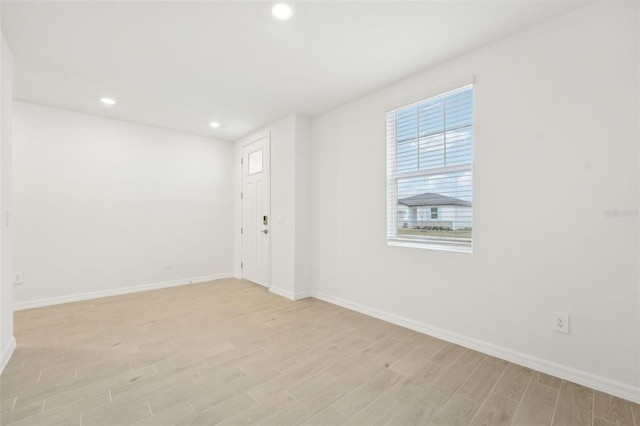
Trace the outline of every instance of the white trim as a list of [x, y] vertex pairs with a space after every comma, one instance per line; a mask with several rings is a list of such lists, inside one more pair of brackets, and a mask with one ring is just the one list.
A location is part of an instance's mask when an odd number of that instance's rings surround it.
[[[437, 175], [450, 173], [454, 173], [470, 171], [472, 172], [473, 170], [472, 164], [465, 164], [463, 165], [458, 165], [441, 167], [415, 171], [399, 173], [394, 174], [395, 179], [405, 179], [415, 177], [419, 177]], [[394, 140], [394, 149], [397, 142]]]
[[465, 245], [461, 244], [456, 245], [455, 243], [443, 243], [439, 244], [433, 241], [416, 240], [414, 241], [406, 239], [392, 238], [387, 238], [387, 245], [389, 246], [404, 247], [426, 249], [432, 249], [446, 251], [465, 253], [473, 253], [473, 248], [472, 243], [466, 244]]
[[271, 286], [267, 289], [271, 292], [282, 297], [284, 297], [290, 300], [296, 300], [294, 293], [274, 286]]
[[306, 298], [313, 297], [313, 292], [310, 290], [294, 293], [295, 292], [288, 291], [278, 287], [273, 286], [269, 287], [269, 291], [275, 294], [288, 299], [294, 301], [300, 300]]
[[490, 355], [503, 359], [507, 361], [604, 392], [633, 402], [640, 403], [640, 388], [601, 376], [556, 363], [517, 351], [465, 336], [423, 323], [362, 305], [317, 291], [311, 291], [312, 296], [321, 300], [340, 306], [407, 328]]
[[8, 363], [16, 348], [16, 340], [13, 336], [7, 345], [3, 350], [0, 359], [0, 375]]
[[228, 273], [218, 274], [163, 282], [153, 283], [113, 289], [96, 291], [84, 293], [40, 299], [22, 302], [15, 302], [13, 306], [15, 311], [60, 304], [93, 299], [104, 297], [120, 295], [151, 290], [192, 284], [205, 282], [228, 278], [232, 278], [234, 274]]

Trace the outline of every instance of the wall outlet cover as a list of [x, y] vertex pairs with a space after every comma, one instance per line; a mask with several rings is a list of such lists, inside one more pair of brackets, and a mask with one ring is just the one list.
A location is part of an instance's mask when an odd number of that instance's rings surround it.
[[552, 329], [555, 331], [569, 334], [569, 313], [560, 312], [556, 311], [557, 312], [553, 312], [552, 321]]

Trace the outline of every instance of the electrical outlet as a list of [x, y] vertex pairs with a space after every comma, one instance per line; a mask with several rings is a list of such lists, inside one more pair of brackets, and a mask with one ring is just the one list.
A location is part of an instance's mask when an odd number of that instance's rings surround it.
[[557, 312], [557, 311], [553, 313], [552, 322], [552, 329], [555, 331], [565, 333], [569, 333], [569, 313]]
[[165, 268], [172, 268], [172, 260], [170, 258], [166, 258], [168, 259], [165, 259]]
[[14, 272], [14, 280], [13, 284], [16, 285], [21, 285], [23, 282], [23, 276], [22, 272]]

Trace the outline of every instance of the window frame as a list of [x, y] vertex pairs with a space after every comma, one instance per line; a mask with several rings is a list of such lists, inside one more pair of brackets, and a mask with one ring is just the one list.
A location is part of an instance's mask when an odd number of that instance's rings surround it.
[[[435, 237], [422, 239], [408, 238], [403, 238], [398, 235], [398, 180], [408, 178], [447, 174], [458, 172], [470, 172], [472, 177], [471, 190], [471, 196], [473, 201], [474, 128], [475, 104], [475, 82], [473, 78], [454, 84], [440, 90], [434, 91], [417, 101], [409, 102], [387, 109], [386, 114], [387, 132], [386, 136], [387, 142], [387, 242], [388, 246], [396, 246], [439, 250], [472, 253], [473, 249], [473, 231], [468, 241], [449, 239], [439, 239]], [[471, 124], [471, 160], [470, 164], [448, 166], [398, 173], [397, 168], [398, 139], [396, 129], [396, 119], [395, 115], [397, 111], [419, 105], [444, 96], [470, 88], [472, 89], [471, 102], [472, 107]], [[453, 129], [443, 128], [442, 135]], [[471, 223], [473, 223], [473, 205], [471, 211]], [[394, 119], [390, 121], [390, 114], [393, 114]]]

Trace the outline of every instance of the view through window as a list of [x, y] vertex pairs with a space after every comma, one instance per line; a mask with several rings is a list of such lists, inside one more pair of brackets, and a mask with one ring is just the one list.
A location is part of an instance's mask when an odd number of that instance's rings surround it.
[[388, 212], [387, 217], [387, 236], [390, 243], [417, 243], [432, 247], [443, 247], [472, 248], [472, 149], [473, 87], [469, 85], [432, 98], [388, 112], [387, 117]]

